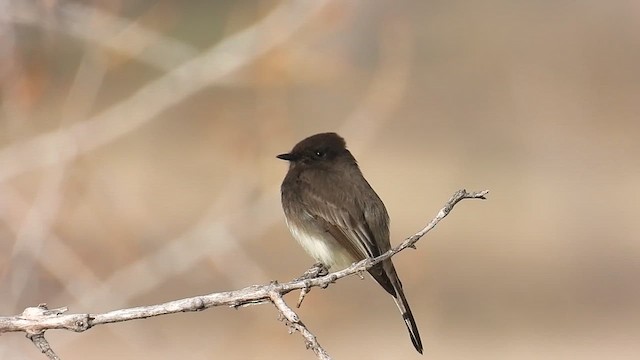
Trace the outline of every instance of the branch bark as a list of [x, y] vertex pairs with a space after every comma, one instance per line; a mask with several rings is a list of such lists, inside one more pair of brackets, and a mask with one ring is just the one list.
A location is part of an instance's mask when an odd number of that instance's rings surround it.
[[45, 338], [43, 333], [36, 334], [27, 334], [27, 338], [29, 338], [40, 351], [51, 360], [60, 360], [56, 353], [52, 350], [48, 342]]
[[415, 248], [416, 242], [432, 229], [445, 217], [449, 214], [455, 205], [463, 199], [484, 199], [489, 190], [469, 193], [465, 190], [459, 190], [454, 194], [431, 222], [415, 234], [406, 239], [402, 243], [376, 258], [365, 259], [342, 270], [313, 278], [299, 279], [284, 283], [273, 282], [265, 285], [254, 285], [237, 290], [210, 294], [181, 299], [160, 304], [123, 309], [97, 314], [64, 314], [68, 308], [48, 309], [45, 304], [28, 308], [20, 315], [0, 317], [0, 334], [6, 332], [26, 332], [28, 337], [51, 359], [59, 359], [44, 338], [44, 331], [54, 329], [63, 329], [78, 332], [83, 332], [97, 325], [134, 320], [182, 312], [199, 311], [218, 306], [242, 307], [267, 303], [273, 303], [290, 329], [300, 332], [304, 338], [308, 348], [314, 351], [318, 359], [326, 360], [331, 358], [318, 342], [315, 336], [300, 320], [297, 314], [285, 303], [283, 296], [298, 289], [306, 293], [312, 286], [325, 288], [339, 279], [366, 271], [376, 264], [410, 247]]

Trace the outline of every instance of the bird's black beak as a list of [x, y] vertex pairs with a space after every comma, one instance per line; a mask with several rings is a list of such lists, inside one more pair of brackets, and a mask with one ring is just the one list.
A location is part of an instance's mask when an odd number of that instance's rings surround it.
[[287, 161], [291, 161], [295, 160], [295, 156], [293, 154], [289, 153], [284, 153], [286, 154], [282, 154], [275, 156], [279, 159], [285, 160]]

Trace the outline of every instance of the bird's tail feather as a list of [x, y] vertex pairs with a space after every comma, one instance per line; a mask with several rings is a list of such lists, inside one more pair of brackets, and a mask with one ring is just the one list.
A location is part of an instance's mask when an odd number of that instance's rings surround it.
[[403, 290], [401, 282], [391, 261], [388, 259], [371, 268], [369, 272], [372, 276], [387, 292], [393, 296], [395, 302], [403, 317], [403, 319], [407, 327], [412, 342], [416, 350], [422, 355], [423, 349], [417, 326]]
[[411, 340], [416, 350], [421, 354], [423, 353], [423, 348], [421, 340], [417, 326], [410, 308], [405, 296], [402, 288], [399, 282], [396, 288], [396, 292], [397, 296], [394, 299], [396, 304], [402, 315], [404, 321], [408, 330]]
[[416, 350], [421, 354], [423, 353], [423, 347], [417, 326], [409, 305], [404, 293], [401, 282], [394, 267], [392, 262], [390, 260], [383, 262], [383, 267], [388, 278], [393, 288], [395, 294], [392, 294], [395, 302], [402, 315], [404, 321], [408, 330], [411, 340]]

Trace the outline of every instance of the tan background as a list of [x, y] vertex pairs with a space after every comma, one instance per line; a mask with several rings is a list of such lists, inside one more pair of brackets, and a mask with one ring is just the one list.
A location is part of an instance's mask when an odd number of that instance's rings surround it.
[[[632, 359], [640, 352], [640, 224], [640, 160], [640, 6], [637, 1], [493, 1], [477, 2], [455, 1], [259, 1], [111, 1], [74, 3], [55, 1], [0, 2], [0, 215], [0, 315], [11, 315], [44, 301], [53, 307], [69, 306], [72, 312], [98, 312], [294, 278], [312, 263], [287, 233], [279, 203], [279, 185], [287, 166], [274, 156], [290, 149], [298, 140], [316, 132], [337, 131], [344, 136], [367, 177], [389, 208], [394, 244], [423, 227], [456, 189], [491, 190], [490, 201], [465, 201], [413, 250], [394, 258], [420, 328], [427, 359]], [[84, 334], [50, 331], [47, 337], [63, 359], [312, 359], [299, 334], [289, 335], [271, 305], [235, 310], [223, 308], [98, 327]], [[369, 279], [348, 278], [324, 291], [313, 290], [299, 314], [335, 359], [418, 359], [391, 299]], [[44, 359], [20, 333], [0, 335], [0, 359]]]

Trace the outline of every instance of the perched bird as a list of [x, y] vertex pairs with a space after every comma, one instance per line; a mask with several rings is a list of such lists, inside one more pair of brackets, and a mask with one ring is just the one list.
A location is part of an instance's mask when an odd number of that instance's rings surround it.
[[[289, 169], [281, 187], [282, 204], [289, 230], [309, 255], [329, 269], [338, 270], [349, 266], [353, 263], [368, 258], [376, 257], [390, 249], [389, 217], [384, 204], [363, 176], [355, 159], [347, 148], [344, 139], [335, 133], [322, 133], [308, 137], [294, 146], [291, 152], [279, 155], [276, 157], [289, 162]], [[423, 348], [417, 327], [399, 279], [391, 259], [389, 258], [369, 269], [370, 275], [392, 296], [404, 319], [412, 342], [416, 350], [422, 354]]]

